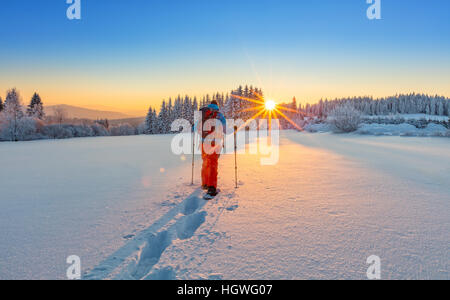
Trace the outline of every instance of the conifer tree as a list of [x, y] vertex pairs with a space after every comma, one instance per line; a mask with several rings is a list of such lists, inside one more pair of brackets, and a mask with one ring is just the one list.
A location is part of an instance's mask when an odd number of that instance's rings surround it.
[[161, 134], [165, 134], [170, 132], [169, 116], [168, 112], [168, 108], [164, 99], [162, 105], [160, 112], [158, 116], [158, 133]]
[[167, 106], [168, 114], [168, 123], [170, 124], [176, 119], [174, 115], [173, 110], [172, 100], [173, 99], [169, 98], [168, 107]]
[[145, 124], [145, 134], [154, 134], [155, 132], [154, 133], [156, 118], [156, 114], [153, 108], [150, 106], [148, 113], [146, 117]]
[[42, 101], [39, 95], [40, 94], [34, 93], [34, 95], [33, 95], [30, 103], [28, 106], [27, 111], [27, 115], [30, 117], [34, 117], [43, 120], [45, 115]]

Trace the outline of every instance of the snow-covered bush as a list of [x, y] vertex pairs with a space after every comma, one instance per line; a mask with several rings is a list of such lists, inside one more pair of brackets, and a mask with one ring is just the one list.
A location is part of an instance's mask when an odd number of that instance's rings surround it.
[[18, 120], [17, 135], [17, 140], [22, 141], [28, 141], [32, 140], [41, 139], [43, 138], [40, 132], [43, 126], [43, 122], [37, 118], [25, 117]]
[[427, 127], [423, 130], [430, 136], [440, 137], [444, 137], [446, 134], [448, 130], [446, 127], [440, 124], [431, 123], [427, 125]]
[[91, 127], [86, 125], [62, 125], [73, 132], [72, 133], [73, 137], [91, 137], [94, 135]]
[[352, 132], [357, 130], [361, 122], [361, 112], [357, 110], [352, 106], [348, 104], [338, 106], [332, 110], [327, 119], [329, 123], [333, 125], [338, 131], [343, 132]]
[[64, 124], [60, 125], [56, 124], [51, 125], [43, 126], [42, 131], [43, 135], [47, 136], [47, 137], [55, 139], [61, 139], [83, 137], [104, 136], [108, 135], [108, 132], [102, 125], [96, 124], [90, 126], [86, 125], [80, 125]]
[[48, 137], [48, 138], [59, 139], [73, 138], [73, 133], [71, 129], [66, 127], [62, 125], [55, 124], [51, 124], [51, 125], [44, 126], [42, 129], [42, 134]]
[[144, 121], [144, 123], [139, 124], [137, 128], [137, 133], [138, 135], [147, 134], [148, 130], [147, 125]]
[[136, 130], [130, 125], [126, 123], [125, 124], [121, 124], [116, 126], [111, 127], [110, 132], [112, 136], [123, 136], [134, 135], [136, 134]]
[[94, 123], [91, 127], [94, 136], [107, 136], [109, 135], [109, 131], [102, 125], [98, 123]]
[[28, 141], [32, 140], [41, 139], [45, 137], [41, 135], [41, 130], [43, 126], [43, 122], [39, 119], [27, 117], [23, 117], [14, 121], [3, 117], [0, 122], [0, 139], [6, 141]]

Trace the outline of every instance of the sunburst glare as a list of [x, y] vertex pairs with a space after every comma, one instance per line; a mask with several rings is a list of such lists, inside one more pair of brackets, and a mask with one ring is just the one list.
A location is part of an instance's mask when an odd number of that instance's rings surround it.
[[273, 100], [267, 100], [265, 103], [265, 109], [269, 111], [274, 110], [276, 107], [276, 102]]
[[272, 119], [278, 119], [280, 116], [301, 132], [304, 129], [298, 125], [285, 114], [281, 110], [289, 112], [297, 113], [297, 111], [291, 108], [284, 107], [273, 100], [265, 100], [264, 97], [256, 92], [252, 92], [256, 98], [256, 99], [249, 98], [236, 95], [232, 96], [241, 100], [256, 104], [257, 106], [245, 109], [240, 112], [251, 111], [256, 111], [256, 114], [247, 120], [238, 130], [238, 131], [244, 128], [253, 120], [264, 114], [262, 118], [265, 119], [268, 115], [269, 127], [271, 129]]

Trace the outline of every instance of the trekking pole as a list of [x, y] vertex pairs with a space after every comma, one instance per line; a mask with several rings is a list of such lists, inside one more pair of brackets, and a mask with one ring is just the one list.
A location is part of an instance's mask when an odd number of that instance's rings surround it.
[[235, 186], [236, 190], [238, 187], [238, 183], [237, 176], [238, 172], [237, 163], [237, 136], [236, 138], [238, 127], [236, 126], [234, 126], [234, 145], [235, 163]]
[[192, 128], [192, 176], [191, 185], [194, 185], [194, 174], [195, 156], [195, 134], [194, 125]]

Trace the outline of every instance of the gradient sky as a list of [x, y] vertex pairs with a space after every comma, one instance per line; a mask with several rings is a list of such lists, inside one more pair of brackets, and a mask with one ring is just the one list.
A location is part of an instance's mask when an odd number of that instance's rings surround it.
[[262, 88], [268, 97], [287, 102], [295, 95], [300, 103], [314, 102], [322, 98], [368, 95], [377, 97], [409, 92], [420, 92], [450, 96], [450, 0], [382, 0], [382, 20], [369, 21], [366, 16], [367, 5], [365, 0], [160, 0], [82, 0], [82, 18], [79, 22], [66, 19], [66, 0], [1, 0], [0, 5], [0, 94], [3, 98], [7, 88], [17, 87], [27, 103], [34, 91], [38, 91], [46, 104], [68, 104], [94, 108], [119, 110], [132, 114], [143, 114], [150, 105], [158, 105], [163, 98], [173, 97], [179, 94], [201, 95], [218, 91], [225, 93], [241, 84], [251, 84]]

